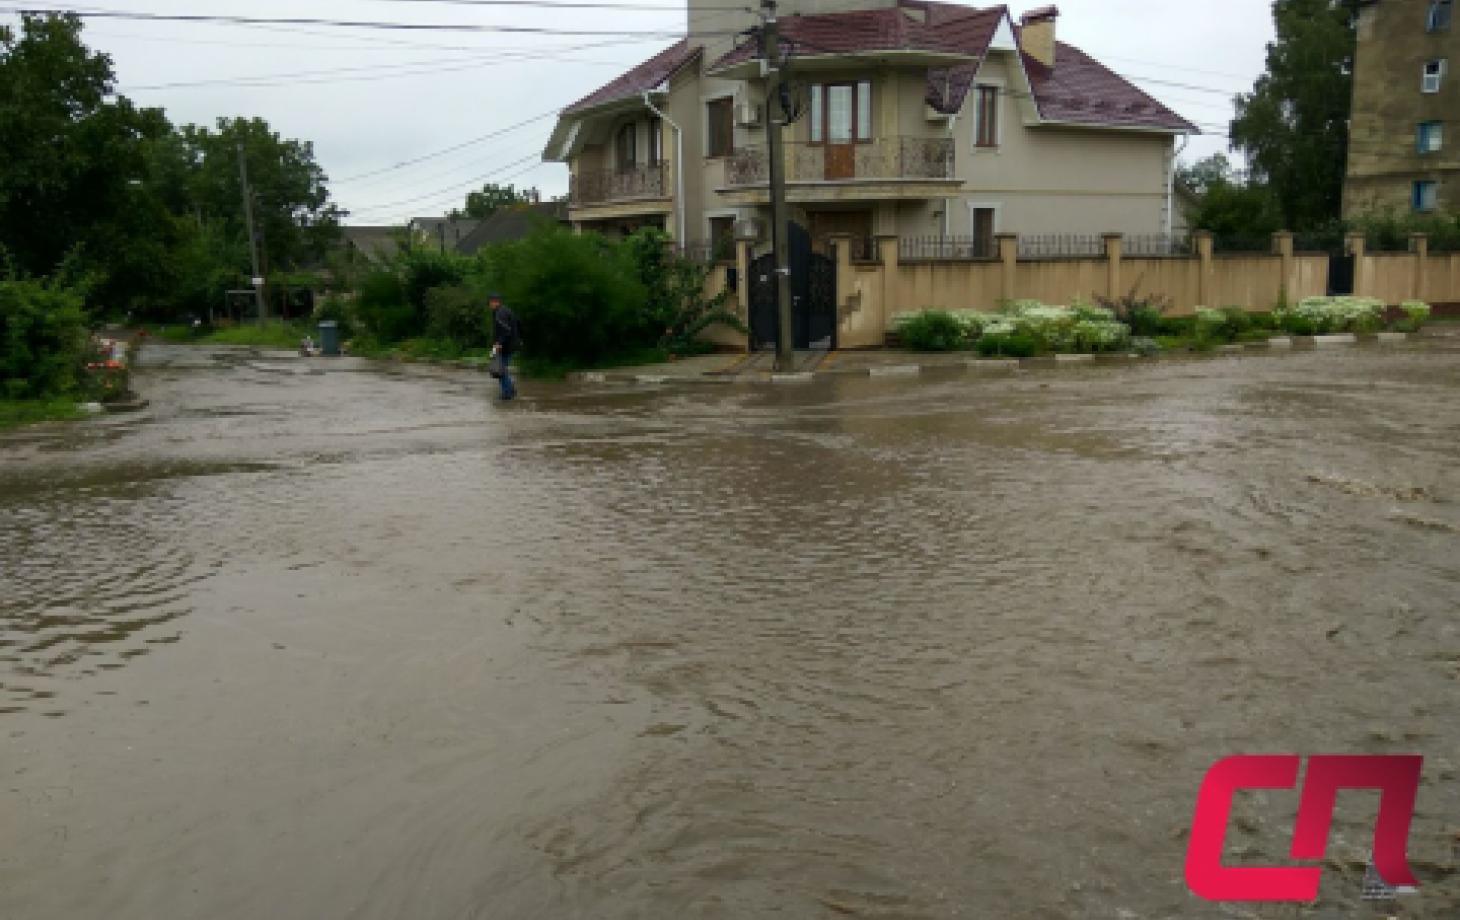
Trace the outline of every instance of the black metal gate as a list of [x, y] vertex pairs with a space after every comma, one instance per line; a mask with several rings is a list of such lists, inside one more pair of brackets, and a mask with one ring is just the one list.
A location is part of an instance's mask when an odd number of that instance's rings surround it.
[[1353, 295], [1354, 289], [1355, 257], [1340, 249], [1329, 253], [1329, 263], [1327, 292], [1328, 296]]
[[[788, 239], [791, 285], [794, 348], [828, 350], [836, 347], [836, 265], [833, 259], [813, 251], [810, 235], [804, 227], [792, 222]], [[769, 253], [751, 262], [749, 282], [751, 345], [753, 350], [774, 349], [779, 341], [778, 294], [774, 255]]]

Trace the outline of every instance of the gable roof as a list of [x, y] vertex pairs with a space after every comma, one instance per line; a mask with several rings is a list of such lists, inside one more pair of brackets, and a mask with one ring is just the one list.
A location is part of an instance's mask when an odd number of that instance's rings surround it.
[[[961, 110], [981, 64], [1009, 12], [1005, 5], [978, 9], [932, 0], [900, 0], [896, 7], [836, 13], [788, 16], [780, 19], [781, 32], [802, 56], [908, 51], [927, 51], [959, 54], [968, 57], [969, 63], [928, 69], [925, 102], [937, 111], [950, 115]], [[1150, 128], [1199, 134], [1195, 126], [1074, 46], [1057, 42], [1055, 67], [1045, 65], [1019, 51], [1041, 119], [1100, 127]], [[714, 71], [751, 60], [759, 53], [754, 43], [746, 43], [723, 56], [708, 67]], [[909, 14], [920, 11], [921, 19]]]
[[547, 223], [567, 223], [568, 219], [566, 202], [547, 202], [537, 204], [510, 206], [499, 208], [456, 245], [457, 252], [467, 255], [473, 255], [486, 245], [522, 239], [538, 226]]
[[385, 261], [394, 257], [399, 248], [399, 240], [407, 232], [403, 226], [346, 226], [340, 227], [343, 242], [370, 261]]
[[569, 115], [609, 103], [637, 97], [660, 86], [681, 69], [700, 57], [703, 50], [702, 46], [691, 45], [686, 37], [564, 109], [561, 115]]
[[1197, 134], [1196, 127], [1122, 77], [1107, 68], [1078, 48], [1064, 43], [1056, 43], [1056, 65], [1052, 68], [1021, 52], [1024, 64], [1041, 116], [1044, 120], [1116, 127], [1157, 127]]

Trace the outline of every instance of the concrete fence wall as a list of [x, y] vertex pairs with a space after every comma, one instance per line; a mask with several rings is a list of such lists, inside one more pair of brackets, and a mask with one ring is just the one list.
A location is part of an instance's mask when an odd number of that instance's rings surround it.
[[[893, 318], [900, 313], [931, 308], [993, 310], [1004, 300], [1033, 299], [1053, 304], [1134, 293], [1170, 298], [1172, 315], [1190, 314], [1199, 305], [1218, 307], [1238, 306], [1253, 311], [1271, 310], [1284, 296], [1291, 303], [1327, 292], [1330, 257], [1322, 253], [1295, 253], [1291, 233], [1273, 234], [1271, 253], [1215, 254], [1210, 233], [1193, 233], [1192, 255], [1163, 257], [1124, 257], [1121, 235], [1104, 236], [1104, 257], [1020, 259], [1017, 236], [998, 235], [997, 258], [978, 260], [901, 260], [898, 237], [876, 238], [876, 261], [851, 262], [851, 237], [835, 238], [840, 348], [880, 347]], [[1429, 255], [1425, 239], [1417, 234], [1408, 253], [1365, 253], [1363, 236], [1351, 235], [1345, 246], [1355, 257], [1354, 294], [1379, 298], [1391, 304], [1418, 298], [1434, 303], [1460, 303], [1460, 253]], [[743, 242], [738, 250], [738, 306], [741, 317], [748, 317], [750, 248]], [[726, 266], [718, 266], [710, 279], [712, 293], [725, 289]], [[744, 343], [744, 336], [716, 332], [714, 341]]]

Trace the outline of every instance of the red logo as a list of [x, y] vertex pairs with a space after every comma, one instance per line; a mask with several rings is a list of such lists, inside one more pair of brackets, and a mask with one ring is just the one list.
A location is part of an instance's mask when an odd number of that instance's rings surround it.
[[[1240, 788], [1290, 789], [1296, 786], [1302, 757], [1293, 755], [1236, 755], [1219, 760], [1207, 772], [1198, 797], [1185, 864], [1186, 883], [1193, 893], [1212, 901], [1311, 901], [1317, 899], [1321, 867], [1229, 867], [1222, 865], [1223, 847], [1233, 795]], [[1311, 755], [1299, 803], [1290, 856], [1296, 860], [1319, 860], [1325, 853], [1338, 789], [1380, 789], [1381, 795], [1373, 842], [1373, 866], [1387, 886], [1410, 889], [1419, 886], [1407, 861], [1407, 845], [1423, 760], [1422, 756]]]

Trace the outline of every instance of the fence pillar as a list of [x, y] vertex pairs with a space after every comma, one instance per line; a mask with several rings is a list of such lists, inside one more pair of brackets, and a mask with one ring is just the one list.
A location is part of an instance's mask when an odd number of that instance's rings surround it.
[[837, 233], [829, 235], [829, 239], [834, 248], [834, 254], [836, 270], [836, 313], [839, 337], [840, 335], [844, 308], [850, 313], [850, 302], [855, 282], [852, 273], [851, 259], [853, 238], [852, 234]]
[[1197, 304], [1210, 307], [1209, 300], [1214, 292], [1213, 237], [1211, 232], [1206, 230], [1197, 230], [1191, 233], [1199, 262]]
[[1410, 249], [1414, 256], [1411, 283], [1410, 298], [1416, 300], [1423, 300], [1425, 285], [1425, 275], [1428, 264], [1428, 236], [1424, 233], [1411, 233], [1409, 238], [1410, 242]]
[[1288, 303], [1290, 287], [1293, 280], [1294, 258], [1294, 235], [1288, 231], [1279, 231], [1272, 234], [1272, 252], [1281, 258], [1280, 281], [1278, 296], [1279, 302]]
[[1018, 250], [1018, 235], [1010, 233], [997, 233], [995, 237], [998, 257], [1001, 263], [1001, 301], [1012, 301], [1017, 299], [1016, 288], [1016, 281]]
[[1123, 235], [1119, 233], [1103, 233], [1102, 237], [1107, 265], [1107, 297], [1113, 299], [1121, 297], [1121, 265], [1123, 250]]
[[744, 240], [737, 240], [736, 247], [737, 288], [736, 293], [739, 317], [742, 321], [748, 324], [749, 320], [749, 303], [751, 284], [750, 272], [751, 260], [751, 242]]
[[1365, 254], [1366, 246], [1366, 236], [1362, 233], [1349, 232], [1345, 237], [1345, 246], [1348, 253], [1354, 257], [1353, 276], [1353, 295], [1358, 296], [1365, 296], [1369, 288]]
[[899, 301], [898, 293], [900, 276], [899, 267], [899, 237], [895, 235], [876, 235], [874, 241], [881, 266], [880, 276], [882, 281], [879, 302], [881, 316], [877, 318], [881, 329], [887, 329], [887, 319], [904, 308]]

